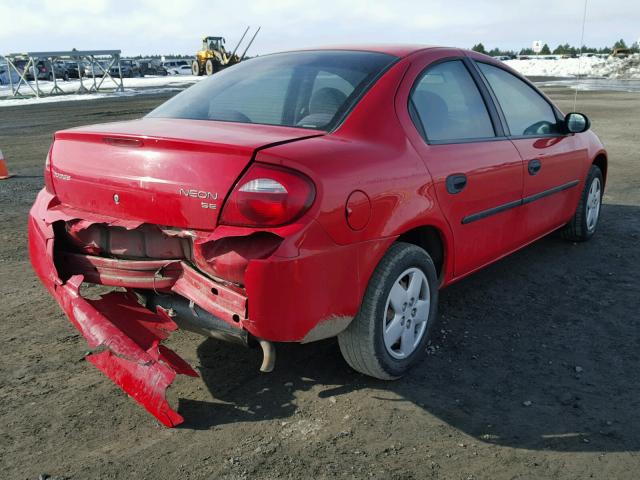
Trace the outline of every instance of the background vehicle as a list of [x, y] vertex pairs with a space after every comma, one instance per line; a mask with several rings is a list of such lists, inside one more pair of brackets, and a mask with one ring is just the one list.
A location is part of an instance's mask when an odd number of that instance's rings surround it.
[[[35, 69], [38, 80], [46, 80], [53, 81], [54, 73], [57, 80], [61, 79], [67, 81], [70, 77], [67, 67], [61, 62], [56, 62], [52, 65], [50, 61], [46, 60], [40, 60], [35, 63]], [[26, 77], [27, 80], [34, 80], [33, 68], [29, 68]]]
[[[134, 60], [128, 59], [120, 59], [120, 70], [122, 74], [122, 77], [130, 78], [135, 77], [143, 77], [144, 75], [142, 71], [138, 62]], [[114, 65], [110, 70], [110, 74], [113, 76], [118, 76], [119, 74], [118, 66]]]
[[611, 55], [613, 57], [625, 58], [632, 54], [632, 53], [631, 49], [625, 48], [616, 48], [612, 50]]
[[203, 38], [202, 43], [202, 49], [196, 53], [196, 57], [193, 61], [191, 65], [193, 75], [211, 75], [225, 67], [233, 65], [242, 61], [247, 52], [260, 30], [259, 26], [241, 55], [236, 54], [238, 48], [244, 39], [250, 27], [247, 28], [232, 52], [227, 51], [225, 47], [225, 38], [217, 36], [208, 36]]
[[94, 76], [99, 77], [103, 76], [108, 66], [106, 62], [102, 61], [94, 61], [93, 64], [89, 63], [85, 64], [83, 71], [86, 77], [90, 77]]
[[[12, 80], [14, 84], [19, 81], [19, 74], [12, 69], [8, 68], [10, 67], [5, 63], [0, 63], [0, 85], [7, 85], [11, 83]], [[11, 75], [11, 80], [9, 76], [9, 75]]]
[[161, 64], [160, 60], [152, 59], [143, 59], [138, 62], [143, 75], [151, 75], [166, 76], [168, 73], [166, 68]]
[[175, 67], [171, 68], [166, 72], [170, 75], [192, 75], [192, 68], [188, 65], [182, 65]]
[[191, 62], [190, 60], [185, 60], [176, 59], [172, 60], [167, 60], [163, 62], [162, 63], [163, 67], [168, 71], [172, 69], [180, 67], [186, 65], [186, 66], [190, 66]]
[[60, 67], [66, 69], [69, 78], [80, 78], [80, 76], [86, 76], [85, 71], [85, 64], [81, 62], [73, 61], [65, 61], [60, 63]]

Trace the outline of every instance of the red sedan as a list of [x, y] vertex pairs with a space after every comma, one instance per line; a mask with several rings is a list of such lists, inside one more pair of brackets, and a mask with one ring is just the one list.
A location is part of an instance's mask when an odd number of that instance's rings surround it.
[[[166, 425], [177, 425], [183, 418], [168, 405], [163, 394], [177, 373], [198, 375], [183, 359], [159, 343], [178, 327], [264, 349], [263, 371], [273, 369], [276, 342], [309, 342], [336, 336], [345, 359], [355, 370], [380, 379], [397, 379], [422, 358], [436, 317], [438, 290], [555, 230], [571, 241], [588, 240], [596, 231], [607, 170], [607, 155], [584, 114], [564, 114], [528, 81], [498, 61], [470, 51], [436, 47], [391, 46], [387, 47], [350, 47], [281, 53], [249, 60], [221, 72], [184, 91], [139, 120], [90, 126], [57, 132], [45, 163], [45, 187], [39, 194], [29, 218], [30, 255], [35, 271], [94, 350], [87, 358]], [[114, 288], [97, 298], [81, 289], [90, 283]]]

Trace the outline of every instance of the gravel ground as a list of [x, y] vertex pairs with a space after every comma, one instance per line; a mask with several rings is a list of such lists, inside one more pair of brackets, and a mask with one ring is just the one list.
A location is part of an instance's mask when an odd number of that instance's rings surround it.
[[[637, 478], [640, 465], [640, 292], [638, 268], [640, 264], [640, 94], [586, 91], [579, 96], [577, 109], [589, 115], [610, 152], [610, 175], [598, 234], [588, 244], [570, 244], [551, 236], [443, 291], [435, 340], [427, 360], [401, 381], [386, 383], [355, 374], [342, 360], [335, 340], [305, 346], [285, 345], [279, 348], [276, 372], [268, 375], [258, 373], [259, 353], [178, 331], [168, 343], [201, 372], [201, 379], [179, 378], [169, 395], [187, 422], [178, 429], [166, 429], [83, 359], [87, 345], [33, 275], [27, 257], [26, 214], [42, 182], [42, 165], [53, 131], [70, 126], [139, 117], [169, 96], [164, 95], [3, 108], [0, 112], [0, 145], [16, 178], [0, 182], [0, 440], [0, 479], [35, 479], [44, 474], [56, 479], [163, 478], [305, 478], [454, 479]], [[574, 94], [562, 87], [547, 90], [565, 111], [571, 110]]]

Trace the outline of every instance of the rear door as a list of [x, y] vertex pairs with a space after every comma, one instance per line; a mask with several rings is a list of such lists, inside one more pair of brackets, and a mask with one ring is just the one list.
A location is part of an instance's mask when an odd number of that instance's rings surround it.
[[462, 57], [427, 58], [413, 67], [407, 77], [412, 84], [409, 100], [410, 115], [415, 127], [407, 131], [412, 143], [423, 159], [433, 179], [439, 204], [453, 231], [455, 248], [455, 276], [462, 276], [501, 256], [514, 247], [513, 231], [518, 221], [518, 206], [521, 202], [523, 183], [522, 160], [513, 144], [504, 136], [495, 108], [488, 99], [475, 69]]
[[531, 85], [499, 66], [481, 62], [475, 62], [496, 99], [507, 133], [523, 159], [523, 194], [522, 221], [518, 226], [518, 236], [521, 243], [530, 241], [566, 223], [575, 210], [580, 194], [579, 183], [587, 153], [585, 149], [579, 146], [574, 135], [568, 135], [563, 132], [561, 126], [562, 119], [558, 111]]

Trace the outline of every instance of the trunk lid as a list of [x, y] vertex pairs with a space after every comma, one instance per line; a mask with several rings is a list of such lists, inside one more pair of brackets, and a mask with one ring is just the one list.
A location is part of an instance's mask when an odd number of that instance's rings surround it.
[[252, 159], [257, 148], [294, 141], [324, 134], [299, 128], [196, 120], [146, 119], [97, 125], [56, 132], [50, 159], [50, 166], [56, 195], [64, 205], [117, 218], [167, 226], [198, 229], [214, 229], [224, 200]]

